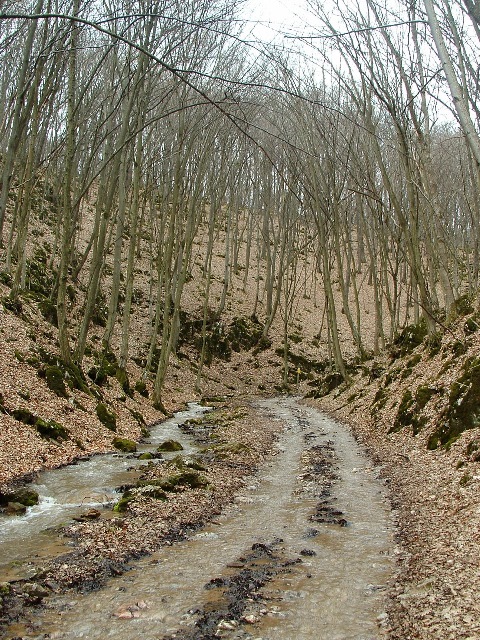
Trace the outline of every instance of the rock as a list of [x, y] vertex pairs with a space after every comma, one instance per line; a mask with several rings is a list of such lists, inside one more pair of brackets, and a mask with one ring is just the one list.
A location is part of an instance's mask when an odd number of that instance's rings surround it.
[[112, 443], [115, 448], [123, 452], [127, 453], [131, 453], [136, 452], [137, 448], [135, 442], [126, 438], [117, 437], [113, 439]]
[[31, 506], [38, 504], [39, 496], [37, 492], [32, 489], [25, 487], [21, 487], [5, 493], [0, 493], [0, 505], [6, 505], [9, 503], [17, 503], [26, 506], [26, 507]]
[[225, 621], [227, 620], [221, 620], [217, 628], [219, 631], [222, 630], [234, 630], [237, 628], [238, 624], [235, 620]]
[[248, 614], [248, 615], [243, 616], [242, 620], [249, 624], [254, 624], [259, 622], [260, 620], [261, 619], [257, 616], [252, 614]]
[[183, 450], [183, 446], [178, 442], [174, 440], [170, 439], [165, 441], [158, 446], [157, 451], [158, 452], [172, 452], [179, 451]]
[[21, 515], [25, 514], [27, 507], [24, 505], [18, 502], [8, 502], [5, 512], [8, 515]]
[[28, 597], [33, 598], [37, 600], [41, 600], [49, 595], [49, 590], [37, 583], [25, 583], [23, 586], [23, 591]]
[[304, 549], [300, 551], [300, 555], [305, 556], [315, 556], [317, 555], [315, 551], [313, 550], [308, 549]]
[[91, 520], [97, 519], [101, 516], [101, 512], [96, 509], [92, 508], [72, 519], [78, 522], [83, 522]]
[[8, 582], [0, 582], [0, 596], [5, 596], [10, 594], [11, 590], [11, 584]]
[[38, 504], [39, 500], [39, 496], [37, 492], [32, 489], [26, 487], [22, 487], [13, 493], [13, 501], [18, 502], [26, 506], [32, 506]]
[[149, 452], [145, 452], [141, 454], [138, 457], [139, 460], [149, 460], [153, 459], [153, 454]]

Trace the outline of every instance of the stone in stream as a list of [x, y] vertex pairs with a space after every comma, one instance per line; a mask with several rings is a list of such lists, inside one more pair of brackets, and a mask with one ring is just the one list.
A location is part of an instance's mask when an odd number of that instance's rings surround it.
[[92, 508], [72, 519], [78, 522], [84, 522], [100, 518], [101, 512], [97, 509]]
[[12, 490], [7, 493], [0, 493], [0, 505], [8, 505], [9, 503], [22, 505], [26, 507], [32, 506], [38, 504], [39, 496], [37, 492], [30, 488], [26, 487], [19, 487], [19, 488]]
[[115, 448], [123, 452], [127, 453], [131, 453], [136, 452], [137, 449], [136, 442], [135, 442], [126, 438], [117, 437], [113, 439], [112, 443]]
[[183, 446], [178, 442], [174, 440], [170, 439], [169, 439], [160, 444], [157, 449], [157, 452], [172, 452], [179, 451], [183, 450]]
[[36, 583], [30, 583], [26, 582], [22, 587], [23, 593], [27, 595], [31, 599], [37, 601], [41, 600], [49, 595], [49, 591], [44, 587]]
[[8, 502], [8, 503], [5, 509], [5, 513], [8, 515], [22, 515], [26, 513], [26, 509], [28, 508], [24, 505], [18, 502]]

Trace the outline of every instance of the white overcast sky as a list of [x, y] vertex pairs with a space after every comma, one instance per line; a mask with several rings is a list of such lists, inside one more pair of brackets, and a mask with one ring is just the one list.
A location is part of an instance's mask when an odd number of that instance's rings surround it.
[[245, 7], [244, 12], [245, 17], [253, 21], [258, 21], [258, 25], [255, 26], [254, 34], [260, 39], [268, 41], [276, 37], [280, 37], [283, 33], [304, 35], [308, 33], [309, 21], [307, 5], [307, 0], [248, 0]]

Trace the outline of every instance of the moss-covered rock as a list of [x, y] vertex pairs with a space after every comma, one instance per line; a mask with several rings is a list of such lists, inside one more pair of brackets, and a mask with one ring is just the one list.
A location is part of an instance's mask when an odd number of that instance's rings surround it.
[[154, 457], [152, 453], [148, 452], [141, 453], [138, 457], [139, 460], [152, 460]]
[[427, 351], [429, 357], [432, 358], [440, 352], [442, 344], [442, 334], [437, 332], [429, 335], [426, 341]]
[[472, 297], [468, 294], [465, 294], [456, 299], [452, 305], [450, 312], [450, 318], [455, 318], [468, 315], [474, 312]]
[[26, 509], [28, 508], [24, 505], [20, 503], [14, 501], [10, 501], [7, 505], [5, 509], [5, 513], [8, 515], [22, 515], [26, 513]]
[[195, 470], [186, 470], [169, 476], [161, 481], [160, 486], [164, 491], [174, 491], [178, 488], [183, 487], [196, 488], [200, 488], [208, 486], [208, 481]]
[[205, 471], [205, 466], [196, 458], [186, 458], [182, 456], [178, 455], [168, 462], [169, 466], [174, 466], [182, 471], [188, 469], [193, 469], [199, 471]]
[[468, 346], [465, 341], [457, 340], [455, 341], [454, 341], [451, 347], [451, 350], [454, 356], [457, 358], [466, 353], [468, 349]]
[[131, 453], [136, 452], [137, 448], [136, 442], [126, 438], [117, 437], [113, 439], [112, 443], [115, 448], [123, 452], [127, 453]]
[[420, 385], [417, 389], [415, 393], [415, 400], [417, 405], [419, 409], [423, 409], [429, 401], [437, 392], [436, 388], [425, 385]]
[[41, 437], [56, 440], [63, 440], [68, 439], [69, 435], [68, 429], [53, 419], [46, 420], [36, 415], [26, 408], [16, 408], [11, 412], [14, 418], [26, 424], [35, 428]]
[[17, 297], [6, 296], [8, 297], [2, 297], [1, 301], [5, 309], [9, 310], [17, 316], [21, 316], [23, 312], [23, 306], [21, 300]]
[[183, 446], [177, 441], [170, 439], [169, 439], [160, 444], [157, 449], [158, 452], [170, 452], [181, 451], [183, 450]]
[[472, 317], [467, 319], [464, 325], [464, 329], [465, 333], [470, 334], [476, 332], [480, 327], [479, 323], [479, 319], [478, 317], [476, 318]]
[[52, 419], [46, 420], [40, 419], [42, 418], [37, 418], [34, 425], [36, 429], [42, 437], [50, 439], [59, 440], [64, 440], [69, 438], [68, 431], [64, 426]]
[[51, 294], [54, 282], [55, 272], [49, 269], [47, 265], [48, 264], [49, 252], [47, 246], [37, 246], [32, 257], [26, 260], [26, 289], [35, 299], [40, 300], [47, 299]]
[[26, 507], [33, 506], [38, 504], [39, 498], [38, 493], [34, 490], [28, 487], [21, 487], [5, 493], [0, 493], [0, 505], [4, 506], [12, 502], [20, 504]]
[[319, 398], [323, 397], [327, 395], [342, 384], [344, 380], [343, 376], [338, 372], [334, 371], [326, 374], [316, 381], [316, 389], [307, 395], [314, 398]]
[[65, 384], [64, 378], [64, 374], [62, 370], [59, 366], [55, 365], [49, 365], [45, 367], [45, 378], [47, 385], [57, 396], [67, 398], [68, 394]]
[[135, 391], [136, 391], [142, 396], [147, 398], [149, 397], [149, 393], [147, 387], [146, 382], [142, 380], [138, 380], [135, 384]]
[[371, 410], [372, 415], [384, 408], [387, 402], [388, 398], [388, 392], [384, 387], [380, 387], [377, 391], [374, 397], [372, 404], [372, 412]]
[[412, 426], [413, 434], [416, 435], [426, 423], [426, 417], [419, 415], [420, 409], [415, 400], [410, 389], [405, 391], [402, 397], [397, 414], [395, 418], [393, 426], [389, 429], [388, 433], [394, 433], [400, 431], [403, 427]]
[[58, 320], [57, 307], [50, 298], [44, 298], [38, 304], [40, 312], [45, 319], [54, 326], [58, 328]]
[[407, 325], [395, 339], [391, 349], [391, 354], [393, 358], [401, 357], [411, 352], [423, 342], [428, 333], [427, 321], [423, 318], [416, 324]]
[[24, 407], [21, 407], [16, 409], [12, 410], [11, 415], [17, 420], [27, 425], [34, 426], [37, 417], [28, 409]]
[[447, 448], [465, 431], [480, 426], [480, 358], [466, 360], [463, 369], [463, 374], [451, 386], [448, 406], [440, 418], [440, 426], [430, 437], [428, 447], [434, 449], [441, 445]]
[[[230, 343], [233, 350], [239, 352], [242, 350], [250, 350], [258, 344], [262, 336], [263, 328], [255, 315], [250, 317], [237, 317], [233, 319], [228, 328], [227, 334], [227, 338]], [[301, 341], [301, 336], [299, 340]]]
[[118, 367], [115, 374], [117, 379], [125, 394], [131, 397], [133, 396], [133, 391], [130, 385], [128, 376], [127, 371], [123, 368]]
[[7, 411], [4, 404], [4, 397], [2, 393], [0, 391], [0, 413], [7, 413]]
[[111, 411], [108, 408], [104, 403], [98, 403], [96, 407], [96, 413], [98, 418], [103, 425], [108, 429], [112, 431], [116, 431], [116, 415]]
[[146, 422], [142, 414], [139, 412], [133, 409], [128, 408], [130, 409], [128, 409], [132, 416], [138, 423], [140, 426], [144, 427], [146, 426]]
[[0, 282], [6, 286], [8, 287], [12, 287], [13, 283], [13, 279], [10, 273], [6, 271], [1, 271], [0, 274]]
[[105, 384], [108, 380], [108, 376], [106, 370], [95, 366], [94, 366], [89, 369], [87, 375], [96, 385], [101, 386]]
[[123, 513], [127, 511], [129, 503], [134, 500], [134, 495], [130, 491], [126, 491], [123, 495], [121, 499], [113, 506], [113, 511], [119, 513]]

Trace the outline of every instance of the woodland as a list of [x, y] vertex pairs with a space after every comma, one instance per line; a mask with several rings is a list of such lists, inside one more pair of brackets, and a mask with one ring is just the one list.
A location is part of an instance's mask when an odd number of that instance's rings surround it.
[[[10, 288], [9, 302], [13, 307], [31, 286], [34, 251], [45, 252], [44, 270], [52, 285], [40, 293], [41, 306], [57, 327], [61, 361], [82, 366], [93, 317], [100, 312], [106, 316], [102, 344], [108, 352], [115, 328], [120, 333], [117, 357], [122, 370], [134, 354], [129, 341], [131, 308], [137, 285], [136, 266], [140, 256], [145, 260], [152, 331], [144, 369], [149, 370], [156, 347], [161, 353], [155, 373], [154, 402], [159, 405], [170, 355], [177, 347], [182, 321], [182, 292], [191, 272], [193, 239], [203, 232], [202, 302], [195, 318], [203, 321], [199, 376], [204, 362], [207, 334], [224, 310], [232, 273], [242, 267], [244, 284], [256, 279], [260, 298], [264, 302], [262, 338], [267, 338], [272, 321], [281, 309], [287, 334], [295, 297], [308, 294], [306, 258], [314, 256], [317, 281], [323, 292], [329, 357], [335, 370], [346, 380], [345, 354], [340, 342], [334, 289], [338, 289], [357, 357], [379, 352], [405, 325], [422, 319], [433, 334], [456, 298], [477, 291], [479, 274], [478, 172], [480, 143], [476, 127], [478, 13], [473, 3], [399, 3], [391, 6], [338, 4], [333, 17], [312, 4], [319, 30], [310, 39], [311, 56], [321, 71], [309, 64], [301, 75], [291, 70], [288, 49], [248, 43], [235, 3], [107, 3], [79, 2], [2, 3], [1, 166], [0, 224], [3, 278]], [[219, 301], [211, 299], [211, 252], [220, 230], [226, 235], [223, 286]], [[366, 338], [358, 294], [365, 276], [372, 289], [373, 335]], [[35, 216], [49, 220], [50, 238], [30, 239]], [[265, 263], [265, 281], [259, 284], [258, 262]], [[240, 266], [239, 242], [245, 241], [245, 255]]]
[[[465, 522], [477, 522], [480, 379], [479, 349], [480, 209], [480, 5], [477, 0], [310, 1], [304, 31], [279, 33], [269, 42], [255, 38], [242, 0], [0, 0], [0, 277], [2, 354], [0, 358], [1, 490], [21, 475], [112, 447], [112, 432], [137, 441], [149, 424], [191, 399], [298, 392], [349, 422], [376, 462], [390, 467], [389, 483], [397, 495], [402, 544], [415, 561], [403, 564], [392, 592], [390, 638], [470, 638], [476, 582], [466, 557], [476, 549]], [[405, 584], [426, 579], [433, 567], [467, 596], [457, 608], [462, 630], [445, 615], [448, 591], [409, 594]], [[446, 564], [454, 527], [462, 527], [458, 582]], [[430, 502], [436, 487], [456, 487], [444, 501]], [[433, 508], [438, 508], [436, 524], [427, 524]]]

